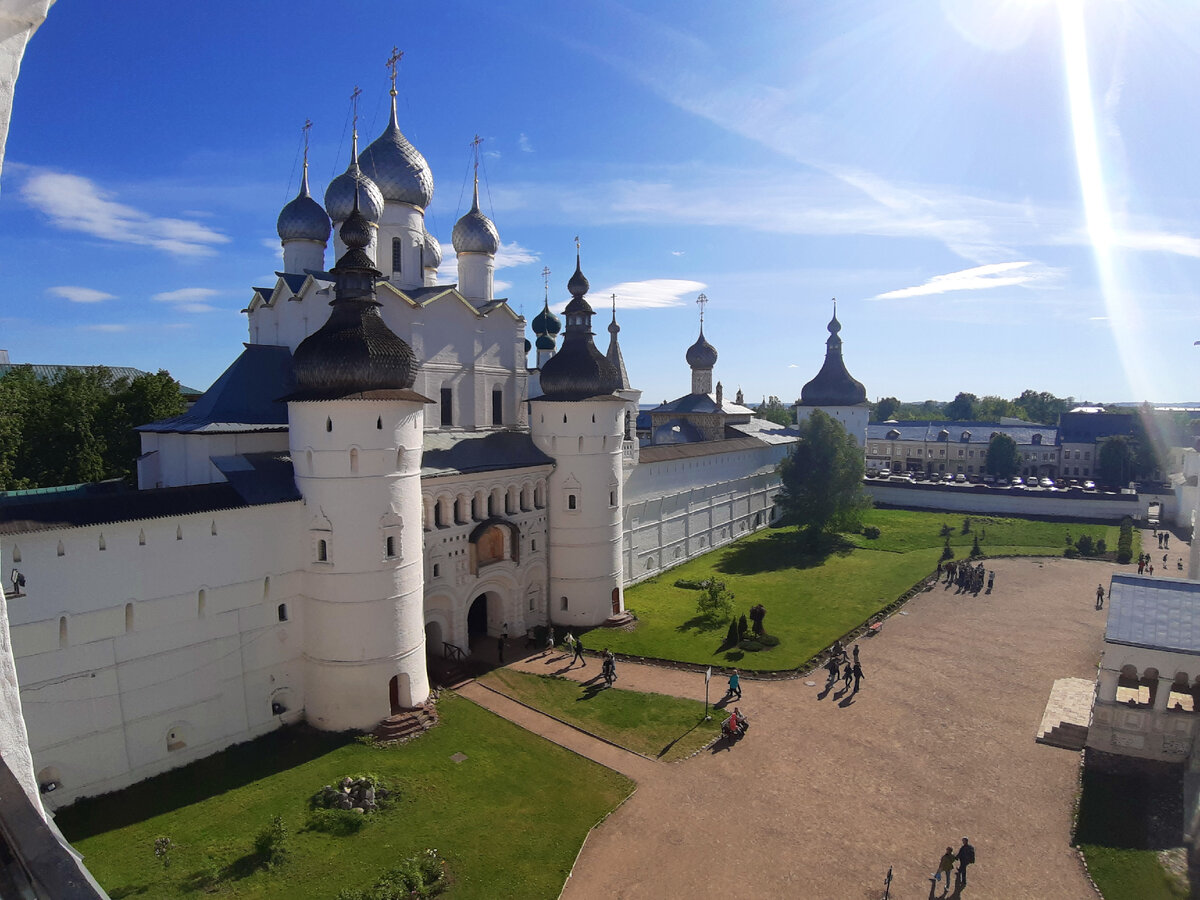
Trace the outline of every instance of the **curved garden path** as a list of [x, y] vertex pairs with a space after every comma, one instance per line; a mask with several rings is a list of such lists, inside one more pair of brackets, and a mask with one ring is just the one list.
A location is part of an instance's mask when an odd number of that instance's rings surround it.
[[[564, 898], [657, 898], [682, 897], [879, 898], [889, 864], [894, 867], [893, 899], [931, 897], [929, 876], [944, 848], [969, 835], [979, 855], [963, 897], [1086, 900], [1096, 897], [1070, 845], [1071, 815], [1080, 755], [1033, 742], [1054, 679], [1067, 676], [1095, 677], [1105, 616], [1094, 610], [1095, 586], [1118, 569], [1109, 564], [1058, 559], [993, 560], [997, 587], [991, 596], [960, 595], [941, 585], [916, 597], [885, 623], [880, 635], [860, 642], [865, 681], [858, 696], [823, 695], [824, 671], [792, 681], [743, 681], [743, 708], [754, 725], [745, 739], [731, 748], [721, 743], [680, 764], [627, 760], [611, 748], [526, 709], [497, 702], [485, 704], [526, 727], [627, 773], [639, 782], [634, 796], [591, 834], [563, 891]], [[703, 698], [702, 675], [623, 662], [618, 669], [621, 688]], [[533, 655], [512, 667], [585, 680], [598, 673], [598, 659], [566, 669], [567, 657]], [[473, 684], [467, 694], [486, 703], [487, 690]], [[714, 700], [724, 693], [725, 681], [713, 679]]]

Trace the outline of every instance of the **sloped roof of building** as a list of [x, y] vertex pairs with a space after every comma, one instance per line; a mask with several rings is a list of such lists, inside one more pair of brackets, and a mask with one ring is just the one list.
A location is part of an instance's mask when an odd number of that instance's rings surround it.
[[798, 438], [799, 434], [794, 426], [782, 426], [768, 420], [759, 418], [752, 418], [747, 422], [730, 423], [726, 425], [726, 433], [731, 437], [752, 437], [768, 444], [777, 444], [794, 443]]
[[255, 453], [226, 456], [210, 457], [211, 461], [247, 504], [256, 505], [303, 499], [295, 483], [293, 466], [289, 455], [285, 453]]
[[1200, 583], [1183, 580], [1125, 574], [1117, 574], [1112, 577], [1108, 619], [1105, 636], [1105, 642], [1200, 655]]
[[763, 448], [767, 443], [755, 437], [743, 437], [723, 440], [656, 445], [641, 447], [638, 460], [643, 463], [692, 458]]
[[690, 393], [674, 400], [662, 404], [649, 411], [653, 413], [688, 413], [703, 414], [720, 412], [721, 408], [712, 395], [704, 393]]
[[527, 432], [502, 431], [483, 434], [458, 434], [439, 432], [425, 433], [421, 477], [523, 468], [553, 464], [554, 460], [539, 450]]
[[[948, 443], [989, 444], [992, 433], [1002, 433], [1008, 435], [1019, 445], [1032, 445], [1034, 435], [1041, 435], [1040, 445], [1049, 446], [1056, 443], [1058, 431], [1055, 427], [1031, 424], [1019, 426], [984, 422], [946, 421], [901, 421], [899, 422], [869, 423], [867, 427], [867, 441], [901, 440], [906, 441], [937, 441], [941, 431], [946, 430]], [[887, 438], [888, 433], [893, 430], [899, 432], [899, 437]]]
[[[127, 488], [118, 490], [82, 491], [52, 499], [11, 496], [0, 496], [0, 534], [15, 534], [147, 519], [179, 516], [256, 505], [245, 498], [232, 482], [138, 491]], [[268, 502], [284, 502], [289, 497]]]
[[242, 353], [189, 410], [179, 416], [140, 426], [137, 431], [154, 433], [237, 433], [269, 431], [286, 431], [288, 422], [287, 406], [279, 399], [295, 391], [291, 352], [286, 346], [246, 344]]
[[1133, 431], [1135, 415], [1130, 413], [1107, 413], [1069, 412], [1059, 416], [1059, 432], [1061, 441], [1065, 443], [1092, 443], [1101, 438], [1117, 435], [1129, 435]]

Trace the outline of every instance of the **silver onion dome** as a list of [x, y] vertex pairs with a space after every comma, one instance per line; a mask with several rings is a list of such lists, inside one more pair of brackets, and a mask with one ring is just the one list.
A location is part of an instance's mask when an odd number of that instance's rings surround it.
[[424, 238], [424, 245], [423, 264], [425, 268], [439, 268], [442, 262], [442, 252], [440, 243], [426, 230]]
[[433, 193], [433, 178], [427, 162], [423, 156], [407, 139], [398, 127], [395, 95], [393, 91], [390, 122], [384, 132], [364, 150], [361, 159], [362, 171], [376, 184], [385, 200], [403, 202], [425, 209], [430, 205]]
[[304, 240], [327, 243], [331, 230], [330, 221], [324, 209], [310, 196], [306, 164], [304, 170], [302, 181], [298, 195], [285, 206], [280, 213], [277, 222], [277, 232], [281, 241]]
[[471, 252], [480, 252], [494, 255], [499, 249], [500, 240], [496, 226], [480, 211], [478, 192], [478, 180], [476, 176], [472, 207], [455, 225], [452, 234], [452, 243], [456, 253]]
[[369, 223], [378, 223], [382, 216], [384, 202], [383, 197], [375, 183], [363, 173], [359, 165], [357, 147], [357, 136], [355, 134], [351, 161], [346, 171], [332, 180], [325, 193], [325, 209], [330, 219], [336, 223], [344, 222], [354, 209], [356, 194], [360, 213]]

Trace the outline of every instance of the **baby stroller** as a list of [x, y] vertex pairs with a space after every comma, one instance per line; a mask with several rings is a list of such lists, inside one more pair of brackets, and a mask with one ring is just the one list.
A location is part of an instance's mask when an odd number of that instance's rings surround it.
[[749, 727], [748, 719], [735, 707], [733, 714], [722, 723], [721, 730], [722, 736], [731, 740], [739, 740], [747, 731]]

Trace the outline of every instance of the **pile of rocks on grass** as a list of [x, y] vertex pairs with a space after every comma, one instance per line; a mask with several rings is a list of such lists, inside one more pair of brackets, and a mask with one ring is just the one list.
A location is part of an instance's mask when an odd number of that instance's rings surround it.
[[325, 785], [315, 799], [319, 808], [346, 810], [364, 814], [378, 810], [378, 802], [386, 800], [389, 795], [388, 789], [380, 787], [377, 791], [370, 779], [364, 777], [354, 778], [347, 776], [340, 781], [337, 786]]

